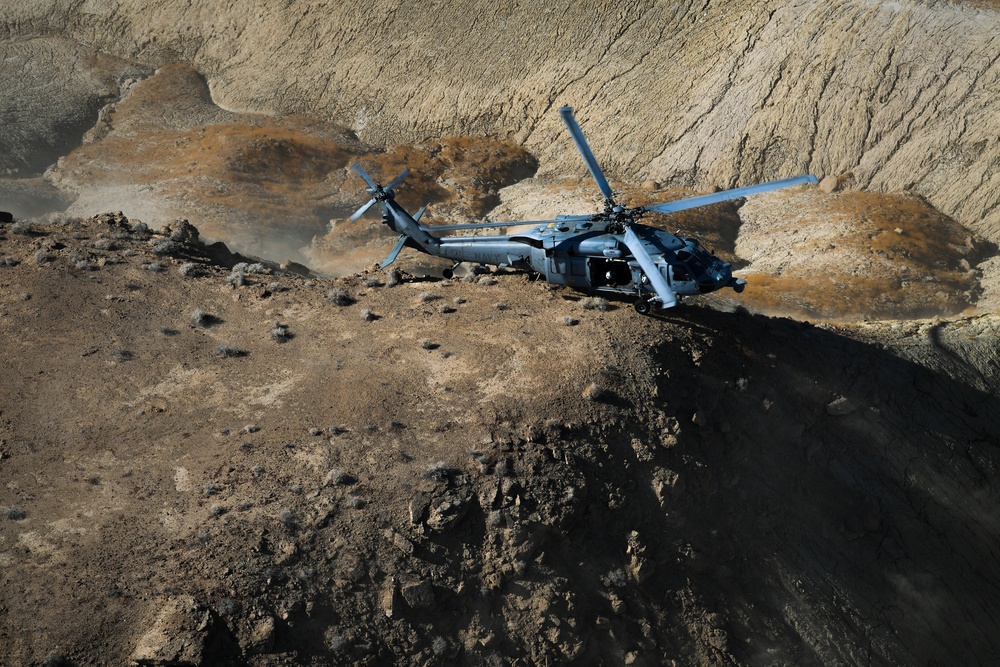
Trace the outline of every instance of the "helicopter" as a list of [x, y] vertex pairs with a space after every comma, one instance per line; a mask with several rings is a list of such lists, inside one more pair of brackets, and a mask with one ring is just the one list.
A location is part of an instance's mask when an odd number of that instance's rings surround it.
[[[383, 223], [400, 235], [380, 269], [390, 266], [405, 246], [456, 262], [442, 274], [449, 279], [460, 264], [496, 265], [534, 272], [550, 283], [593, 294], [624, 295], [635, 298], [634, 307], [639, 314], [648, 315], [654, 307], [665, 309], [675, 306], [679, 298], [706, 293], [730, 287], [740, 294], [747, 282], [732, 275], [731, 265], [715, 256], [696, 239], [675, 234], [635, 222], [648, 213], [666, 214], [808, 183], [817, 184], [816, 176], [809, 174], [664, 203], [629, 208], [615, 201], [610, 187], [573, 114], [572, 108], [564, 105], [559, 112], [603, 197], [603, 210], [592, 214], [560, 215], [551, 220], [464, 223], [445, 225], [423, 226], [419, 223], [426, 206], [412, 216], [395, 201], [393, 191], [410, 173], [406, 168], [385, 187], [371, 178], [356, 162], [352, 166], [365, 182], [371, 199], [351, 216], [351, 222], [360, 218], [372, 205], [379, 204]], [[533, 225], [526, 231], [494, 236], [436, 236], [431, 233], [480, 229], [519, 227]]]

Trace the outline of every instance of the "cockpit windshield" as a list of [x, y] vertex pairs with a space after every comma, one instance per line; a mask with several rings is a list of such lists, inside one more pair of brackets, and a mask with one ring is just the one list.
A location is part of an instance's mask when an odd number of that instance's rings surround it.
[[698, 257], [687, 250], [681, 250], [676, 253], [676, 257], [680, 264], [673, 264], [673, 277], [675, 281], [697, 280], [706, 272], [706, 268], [704, 264]]

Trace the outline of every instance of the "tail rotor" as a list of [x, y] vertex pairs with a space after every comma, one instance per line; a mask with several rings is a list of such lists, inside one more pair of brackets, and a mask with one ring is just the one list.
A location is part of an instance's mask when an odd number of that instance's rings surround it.
[[354, 222], [361, 218], [367, 210], [379, 201], [384, 201], [393, 197], [393, 188], [397, 186], [409, 175], [410, 171], [408, 168], [404, 168], [389, 184], [383, 186], [372, 179], [363, 169], [359, 164], [355, 163], [351, 166], [361, 177], [369, 187], [367, 191], [372, 197], [369, 201], [358, 209], [355, 213], [350, 216], [350, 221]]

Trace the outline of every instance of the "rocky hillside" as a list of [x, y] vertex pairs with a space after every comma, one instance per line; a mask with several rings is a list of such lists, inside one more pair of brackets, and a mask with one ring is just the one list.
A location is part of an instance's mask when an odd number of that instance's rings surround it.
[[689, 306], [655, 319], [510, 274], [458, 281], [414, 281], [398, 274], [361, 274], [329, 283], [301, 277], [203, 245], [188, 225], [153, 233], [118, 216], [54, 226], [0, 224], [0, 361], [6, 370], [0, 392], [0, 657], [3, 664], [289, 665], [296, 664], [697, 664], [977, 664], [997, 655], [997, 444], [998, 317], [832, 327]]
[[[567, 148], [555, 107], [575, 105], [595, 149], [612, 174], [631, 179], [654, 178], [673, 185], [729, 186], [802, 172], [842, 175], [857, 187], [878, 191], [911, 190], [927, 198], [935, 207], [992, 240], [1000, 242], [1000, 129], [994, 108], [1000, 82], [1000, 41], [994, 4], [911, 0], [901, 3], [843, 2], [641, 2], [609, 7], [599, 2], [509, 6], [473, 1], [442, 3], [427, 11], [391, 0], [362, 4], [292, 2], [249, 6], [213, 1], [181, 5], [163, 0], [90, 3], [56, 1], [7, 3], [0, 10], [0, 36], [7, 51], [27, 48], [29, 38], [67, 38], [86, 47], [61, 47], [65, 59], [31, 58], [27, 67], [4, 61], [2, 80], [49, 81], [56, 71], [79, 81], [81, 67], [71, 50], [84, 48], [150, 68], [181, 61], [204, 73], [215, 102], [228, 110], [304, 115], [345, 125], [370, 144], [423, 141], [449, 135], [480, 135], [522, 143], [550, 173], [583, 172], [578, 162], [562, 160]], [[88, 91], [42, 110], [34, 135], [73, 130], [72, 120], [108, 87], [97, 76]], [[13, 166], [31, 168], [34, 162], [17, 152]], [[119, 68], [118, 82], [132, 75]]]

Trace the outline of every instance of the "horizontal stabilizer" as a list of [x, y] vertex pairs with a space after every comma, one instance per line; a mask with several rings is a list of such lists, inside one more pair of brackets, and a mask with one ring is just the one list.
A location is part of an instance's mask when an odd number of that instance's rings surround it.
[[379, 269], [384, 269], [394, 262], [400, 252], [405, 245], [409, 237], [402, 235], [398, 239], [384, 262], [380, 265]]

